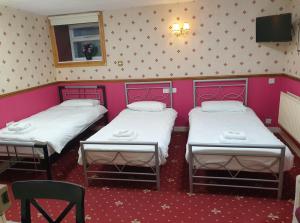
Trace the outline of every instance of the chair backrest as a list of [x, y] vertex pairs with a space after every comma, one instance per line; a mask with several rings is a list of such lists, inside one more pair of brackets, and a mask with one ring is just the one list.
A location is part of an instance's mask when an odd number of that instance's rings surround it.
[[[64, 182], [44, 180], [34, 180], [32, 181], [19, 181], [13, 183], [12, 188], [15, 198], [21, 200], [21, 223], [31, 223], [30, 203], [45, 217], [45, 219], [50, 223], [57, 223], [61, 222], [64, 218], [75, 205], [76, 209], [76, 223], [85, 223], [84, 210], [84, 199], [85, 189], [79, 185]], [[52, 199], [59, 200], [68, 201], [69, 203], [56, 220], [52, 220], [52, 219], [47, 213], [38, 203], [35, 199]]]

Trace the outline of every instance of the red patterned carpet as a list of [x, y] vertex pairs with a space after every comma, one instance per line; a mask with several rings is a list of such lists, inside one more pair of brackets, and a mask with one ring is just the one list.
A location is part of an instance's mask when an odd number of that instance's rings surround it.
[[[290, 223], [293, 206], [292, 200], [294, 192], [294, 186], [295, 176], [300, 173], [300, 166], [299, 157], [295, 160], [297, 164], [286, 176], [286, 180], [284, 190], [285, 199], [277, 201], [274, 194], [265, 194], [270, 192], [265, 192], [249, 191], [232, 189], [228, 190], [212, 189], [203, 189], [199, 192], [194, 194], [187, 193], [188, 187], [188, 174], [187, 165], [184, 159], [185, 147], [187, 136], [185, 133], [174, 133], [170, 147], [170, 153], [167, 164], [161, 168], [161, 191], [154, 191], [152, 185], [129, 183], [106, 183], [96, 182], [91, 186], [87, 188], [85, 205], [86, 209], [86, 222], [138, 223], [155, 222], [180, 222], [187, 223], [191, 222], [216, 223], [247, 223], [251, 222], [260, 223], [268, 222], [273, 223]], [[59, 160], [53, 165], [55, 179], [77, 183], [83, 185], [82, 168], [77, 165], [77, 145], [72, 145], [73, 149], [61, 156]], [[22, 180], [25, 178], [29, 178], [41, 179], [41, 175], [32, 175], [32, 173], [19, 174], [17, 175], [13, 172], [8, 172], [1, 176], [0, 183], [5, 183], [9, 184], [16, 180]], [[57, 216], [66, 204], [53, 201], [40, 201], [45, 208], [50, 210], [53, 216]], [[20, 221], [20, 205], [18, 201], [13, 201], [13, 206], [7, 214], [8, 220]], [[33, 222], [41, 223], [45, 222], [42, 216], [32, 208], [32, 212]], [[74, 222], [73, 216], [69, 215], [65, 222]]]

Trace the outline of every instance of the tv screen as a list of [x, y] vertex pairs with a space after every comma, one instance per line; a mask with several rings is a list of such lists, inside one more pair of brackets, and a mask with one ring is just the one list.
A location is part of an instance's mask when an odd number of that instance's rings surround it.
[[260, 17], [256, 18], [256, 42], [285, 42], [292, 41], [292, 14], [290, 13], [286, 13], [288, 14], [284, 14], [271, 16]]

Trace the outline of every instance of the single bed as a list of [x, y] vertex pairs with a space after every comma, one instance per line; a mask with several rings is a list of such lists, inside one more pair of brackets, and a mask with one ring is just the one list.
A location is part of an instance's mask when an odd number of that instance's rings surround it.
[[[85, 177], [87, 186], [89, 179], [112, 180], [148, 182], [156, 183], [158, 190], [160, 186], [159, 172], [160, 166], [164, 164], [168, 156], [168, 152], [171, 136], [177, 113], [172, 107], [172, 87], [171, 82], [157, 82], [153, 83], [125, 83], [126, 99], [127, 105], [139, 101], [160, 101], [168, 106], [160, 111], [133, 110], [128, 108], [124, 110], [106, 126], [81, 144], [79, 163], [83, 164]], [[122, 129], [134, 131], [134, 137], [127, 139], [113, 137], [114, 133]], [[125, 170], [127, 166], [144, 167], [150, 168], [150, 172], [130, 171]], [[100, 164], [115, 167], [114, 170], [101, 170], [95, 171], [92, 167]], [[136, 178], [127, 178], [124, 176], [131, 176]], [[147, 179], [139, 178], [146, 175]], [[121, 175], [125, 177], [117, 177], [114, 175]]]
[[17, 128], [20, 122], [22, 126], [28, 126], [22, 131], [11, 131], [11, 125], [0, 130], [0, 174], [8, 169], [19, 170], [30, 170], [40, 172], [47, 172], [48, 179], [52, 179], [51, 170], [51, 157], [61, 153], [67, 144], [90, 127], [101, 121], [107, 122], [106, 111], [107, 113], [106, 105], [105, 86], [60, 86], [59, 92], [61, 103], [46, 110], [33, 115], [17, 122]]
[[[212, 109], [211, 111], [197, 106], [206, 101], [217, 100], [221, 101], [232, 100], [242, 101], [247, 104], [247, 79], [232, 79], [234, 80], [194, 81], [194, 99], [195, 107], [189, 114], [190, 129], [186, 152], [186, 158], [189, 164], [189, 170], [190, 190], [192, 193], [194, 185], [211, 186], [217, 186], [255, 189], [276, 190], [280, 199], [282, 193], [283, 173], [293, 167], [293, 155], [289, 149], [277, 138], [273, 134], [261, 121], [256, 115], [254, 111], [248, 107], [244, 106], [239, 109], [230, 111], [223, 108], [219, 110]], [[224, 139], [223, 134], [232, 130], [243, 133], [245, 137], [243, 140], [229, 139]], [[250, 172], [255, 173], [259, 172], [266, 173], [271, 173], [272, 178], [244, 177], [239, 177], [245, 172]], [[209, 175], [200, 170], [223, 170], [228, 175]], [[265, 186], [258, 186], [250, 183], [249, 185], [240, 184], [241, 181], [254, 183], [261, 182], [268, 184]], [[223, 183], [230, 181], [234, 183]]]

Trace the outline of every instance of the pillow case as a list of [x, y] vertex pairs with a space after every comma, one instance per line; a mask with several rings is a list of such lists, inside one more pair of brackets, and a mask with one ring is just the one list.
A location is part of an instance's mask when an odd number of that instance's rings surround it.
[[60, 106], [69, 107], [69, 106], [71, 107], [88, 106], [95, 106], [100, 104], [100, 101], [99, 100], [91, 99], [69, 99], [71, 100], [67, 100], [61, 103]]
[[161, 102], [155, 101], [137, 101], [139, 102], [134, 102], [130, 104], [127, 105], [127, 109], [128, 108], [132, 110], [139, 111], [149, 111], [153, 112], [158, 111], [162, 111], [166, 108], [166, 104]]
[[244, 111], [246, 110], [246, 108], [241, 101], [229, 100], [225, 100], [227, 101], [208, 101], [202, 102], [201, 106], [201, 110], [204, 111], [208, 112], [229, 111], [233, 112]]

